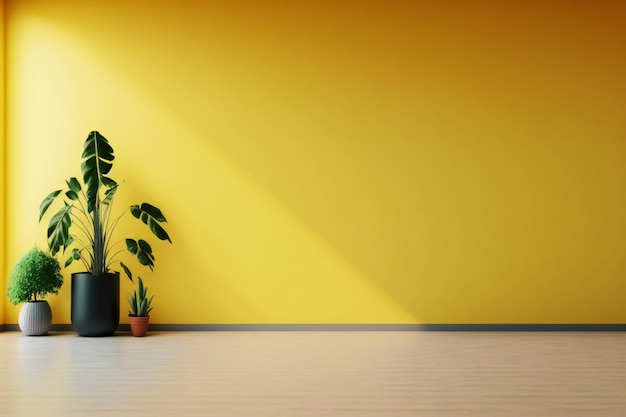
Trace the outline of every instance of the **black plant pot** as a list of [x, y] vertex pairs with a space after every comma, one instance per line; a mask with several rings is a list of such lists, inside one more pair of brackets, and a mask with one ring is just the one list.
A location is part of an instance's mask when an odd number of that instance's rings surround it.
[[90, 273], [73, 273], [71, 287], [71, 320], [73, 329], [81, 336], [108, 336], [113, 335], [119, 324], [120, 292], [120, 280], [119, 272], [103, 274], [100, 278]]

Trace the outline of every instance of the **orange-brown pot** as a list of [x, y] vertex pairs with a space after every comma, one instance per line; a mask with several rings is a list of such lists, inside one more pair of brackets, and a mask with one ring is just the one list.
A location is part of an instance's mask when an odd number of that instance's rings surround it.
[[148, 329], [149, 323], [149, 316], [139, 317], [129, 316], [130, 327], [133, 336], [138, 337], [142, 337], [146, 335]]

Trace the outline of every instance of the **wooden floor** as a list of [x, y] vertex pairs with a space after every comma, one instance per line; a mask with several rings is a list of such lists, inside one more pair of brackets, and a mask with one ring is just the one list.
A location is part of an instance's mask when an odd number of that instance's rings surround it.
[[463, 416], [588, 417], [626, 417], [626, 333], [535, 332], [181, 332], [153, 333], [145, 338], [134, 338], [123, 334], [107, 338], [83, 338], [65, 332], [44, 337], [26, 337], [17, 332], [0, 332], [0, 413], [1, 417], [198, 416], [240, 416], [263, 417], [294, 416], [459, 417]]

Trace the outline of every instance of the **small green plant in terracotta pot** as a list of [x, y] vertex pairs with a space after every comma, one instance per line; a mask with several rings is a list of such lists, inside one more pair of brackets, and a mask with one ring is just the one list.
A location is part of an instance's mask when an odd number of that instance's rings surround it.
[[149, 324], [149, 314], [152, 310], [152, 306], [151, 306], [154, 295], [148, 298], [147, 293], [147, 287], [145, 287], [141, 278], [137, 276], [137, 286], [132, 295], [129, 295], [128, 300], [130, 308], [129, 313], [129, 321], [132, 334], [137, 337], [142, 337], [146, 335]]
[[49, 305], [45, 298], [48, 294], [57, 294], [63, 283], [63, 277], [60, 271], [60, 265], [56, 258], [45, 252], [35, 247], [20, 258], [11, 270], [7, 297], [13, 305], [24, 303], [20, 309], [18, 321], [20, 330], [26, 335], [32, 336], [39, 335], [46, 335], [51, 327], [52, 313]]

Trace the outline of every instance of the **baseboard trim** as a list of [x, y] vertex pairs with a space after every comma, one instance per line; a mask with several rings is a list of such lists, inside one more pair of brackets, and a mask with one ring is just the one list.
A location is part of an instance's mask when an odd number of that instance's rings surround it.
[[[473, 332], [477, 331], [498, 332], [541, 332], [552, 331], [556, 332], [569, 331], [582, 331], [586, 332], [601, 331], [626, 331], [626, 324], [150, 324], [150, 331], [464, 331]], [[71, 324], [53, 324], [50, 331], [61, 331], [59, 332], [73, 331]], [[19, 326], [15, 324], [0, 325], [0, 331], [19, 331]], [[117, 329], [121, 332], [130, 331], [128, 324], [121, 324]]]
[[150, 329], [156, 331], [626, 331], [626, 324], [151, 324]]

